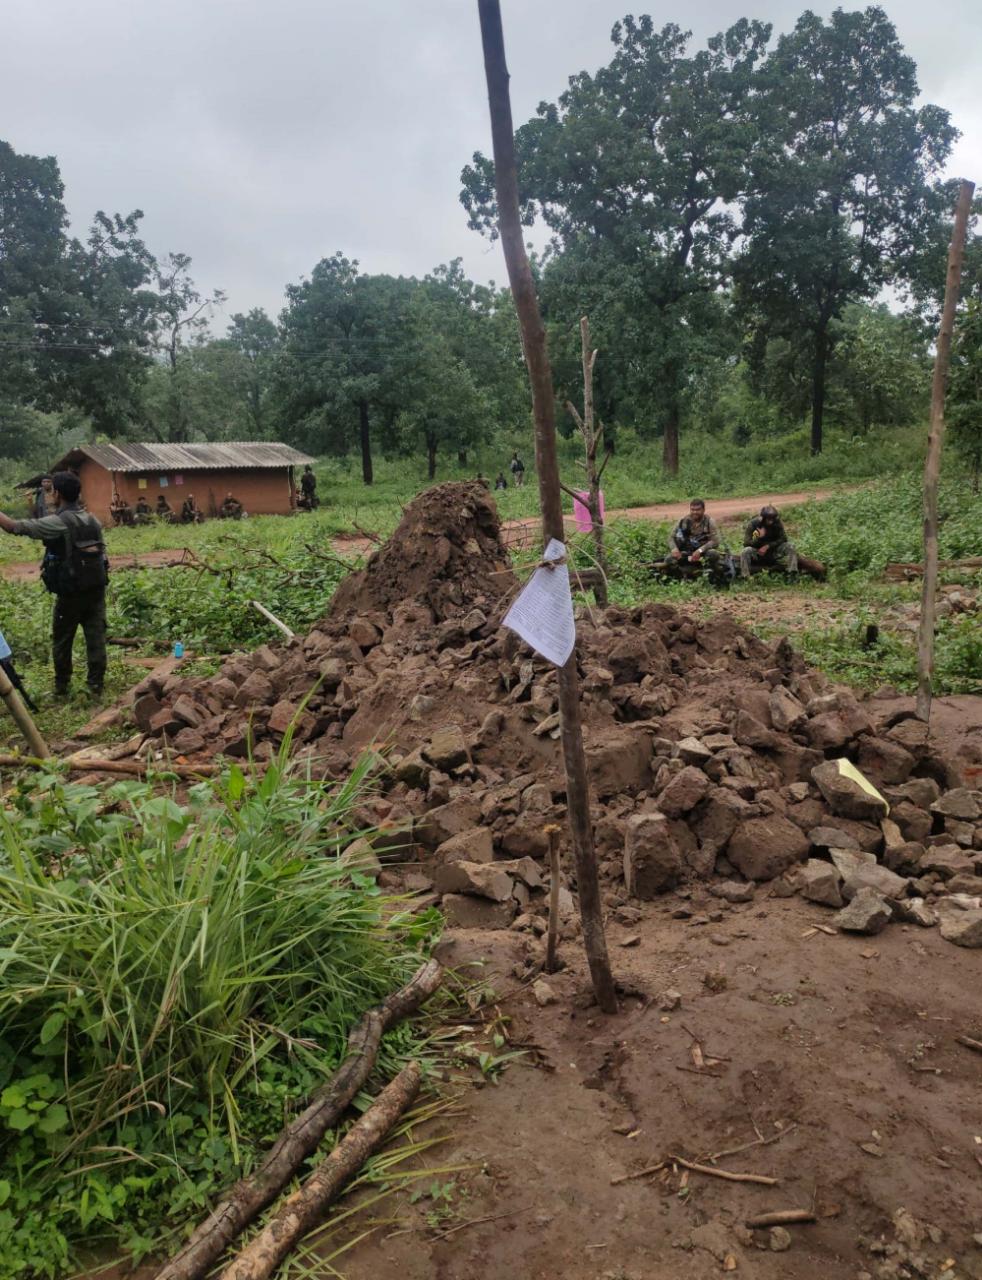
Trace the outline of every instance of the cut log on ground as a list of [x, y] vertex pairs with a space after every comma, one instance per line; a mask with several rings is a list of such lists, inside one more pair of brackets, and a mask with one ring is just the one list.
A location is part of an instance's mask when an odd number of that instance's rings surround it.
[[764, 1213], [747, 1219], [745, 1225], [749, 1228], [761, 1228], [773, 1226], [800, 1223], [812, 1223], [816, 1221], [816, 1215], [812, 1210], [796, 1209], [791, 1209]]
[[213, 776], [221, 772], [221, 767], [213, 764], [177, 764], [160, 761], [149, 763], [141, 760], [113, 759], [88, 756], [80, 759], [67, 758], [62, 760], [56, 757], [22, 756], [14, 754], [0, 754], [0, 767], [43, 769], [60, 765], [68, 768], [69, 772], [104, 772], [144, 778], [150, 774], [169, 773], [185, 779]]
[[221, 1274], [221, 1280], [267, 1280], [300, 1240], [321, 1222], [327, 1209], [372, 1154], [380, 1148], [398, 1121], [414, 1100], [420, 1088], [421, 1072], [418, 1064], [411, 1061], [382, 1092], [367, 1112], [358, 1120], [299, 1190], [286, 1200], [263, 1229]]
[[[924, 574], [924, 564], [920, 562], [889, 562], [884, 568], [884, 575], [887, 579], [901, 581], [911, 578], [920, 577]], [[982, 557], [970, 557], [962, 559], [955, 559], [939, 560], [938, 565], [939, 571], [963, 571], [970, 572], [982, 569]]]
[[799, 571], [806, 574], [816, 580], [824, 582], [827, 578], [827, 568], [824, 563], [803, 555], [799, 551], [798, 558]]
[[237, 1184], [193, 1234], [182, 1250], [156, 1274], [155, 1280], [197, 1280], [206, 1274], [245, 1227], [278, 1196], [305, 1160], [316, 1150], [328, 1129], [334, 1126], [366, 1081], [374, 1065], [382, 1034], [419, 1008], [441, 985], [443, 972], [436, 960], [430, 960], [419, 969], [410, 982], [363, 1016], [349, 1035], [346, 1058], [334, 1076], [314, 1097], [309, 1105], [280, 1135], [255, 1173]]

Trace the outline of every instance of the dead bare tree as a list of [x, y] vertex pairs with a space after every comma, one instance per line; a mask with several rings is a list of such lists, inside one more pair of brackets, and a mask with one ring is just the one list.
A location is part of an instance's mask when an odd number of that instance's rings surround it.
[[[492, 132], [499, 228], [511, 288], [520, 324], [533, 398], [536, 461], [545, 546], [553, 538], [565, 542], [556, 441], [553, 386], [545, 333], [521, 227], [512, 115], [499, 0], [478, 0]], [[575, 650], [558, 672], [559, 706], [567, 801], [585, 948], [595, 995], [603, 1012], [616, 1013], [618, 1004], [606, 946], [589, 801], [589, 793], [580, 711], [578, 674]]]
[[588, 317], [584, 316], [580, 321], [584, 391], [584, 408], [582, 417], [571, 402], [567, 400], [567, 408], [576, 423], [584, 440], [588, 506], [597, 565], [602, 575], [594, 589], [595, 602], [601, 608], [608, 604], [607, 586], [608, 567], [605, 551], [603, 517], [601, 509], [600, 484], [603, 472], [611, 455], [609, 447], [599, 468], [597, 464], [598, 449], [604, 433], [604, 426], [596, 424], [593, 395], [593, 371], [598, 351], [591, 349]]
[[962, 180], [956, 209], [953, 233], [949, 251], [944, 303], [934, 367], [930, 416], [930, 430], [924, 475], [924, 570], [918, 643], [918, 683], [915, 712], [922, 721], [929, 722], [932, 702], [937, 578], [938, 572], [938, 487], [945, 425], [944, 408], [955, 315], [960, 289], [963, 258], [974, 187], [973, 183]]

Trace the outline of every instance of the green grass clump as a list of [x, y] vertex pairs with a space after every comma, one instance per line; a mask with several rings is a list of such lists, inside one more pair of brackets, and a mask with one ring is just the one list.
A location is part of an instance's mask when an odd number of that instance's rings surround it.
[[[105, 1239], [139, 1257], [159, 1242], [161, 1231], [199, 1214], [219, 1189], [247, 1171], [300, 1101], [339, 1064], [350, 1026], [364, 1010], [411, 975], [434, 921], [402, 915], [365, 877], [347, 872], [336, 855], [347, 839], [374, 762], [366, 758], [346, 783], [333, 787], [288, 775], [284, 754], [255, 782], [234, 767], [220, 779], [193, 787], [184, 803], [144, 782], [124, 782], [107, 789], [66, 784], [55, 774], [14, 794], [13, 807], [0, 817], [0, 1274], [60, 1273], [79, 1247]], [[383, 1067], [409, 1042], [405, 1026], [390, 1042]]]

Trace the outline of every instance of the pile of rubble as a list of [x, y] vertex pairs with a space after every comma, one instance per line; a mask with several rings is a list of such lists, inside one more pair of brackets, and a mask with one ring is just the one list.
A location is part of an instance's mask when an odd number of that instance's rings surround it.
[[[894, 919], [939, 925], [944, 936], [965, 946], [982, 946], [982, 793], [970, 790], [918, 721], [903, 712], [877, 724], [866, 706], [807, 667], [784, 640], [771, 647], [725, 618], [699, 621], [660, 603], [578, 611], [578, 653], [595, 834], [608, 907], [630, 914], [630, 899], [649, 899], [703, 881], [720, 901], [747, 901], [759, 881], [836, 908], [842, 929], [874, 933]], [[366, 748], [384, 750], [390, 766], [358, 820], [376, 831], [348, 854], [387, 864], [383, 875], [441, 896], [451, 921], [463, 926], [543, 929], [547, 825], [565, 816], [555, 670], [500, 627], [501, 615], [519, 585], [509, 565], [493, 500], [479, 484], [442, 484], [416, 498], [391, 539], [340, 587], [323, 622], [304, 638], [233, 657], [213, 679], [149, 678], [138, 688], [132, 711], [150, 751], [171, 750], [193, 760], [218, 755], [269, 759], [289, 733], [293, 755], [319, 777], [342, 777]], [[858, 781], [841, 770], [838, 759], [851, 760], [862, 776]], [[982, 759], [982, 741], [961, 754]]]

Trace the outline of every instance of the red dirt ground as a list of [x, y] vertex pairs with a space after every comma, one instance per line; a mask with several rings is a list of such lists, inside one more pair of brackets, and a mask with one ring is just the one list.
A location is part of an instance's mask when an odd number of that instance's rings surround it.
[[[400, 1227], [380, 1227], [337, 1263], [349, 1280], [670, 1280], [701, 1280], [719, 1274], [729, 1253], [739, 1274], [761, 1280], [854, 1280], [863, 1274], [939, 1278], [952, 1258], [956, 1277], [982, 1277], [982, 1249], [971, 1237], [982, 1229], [982, 1057], [957, 1043], [954, 1036], [982, 1034], [977, 953], [950, 946], [933, 930], [897, 926], [875, 939], [823, 934], [829, 913], [799, 899], [772, 899], [758, 889], [758, 901], [730, 908], [708, 895], [690, 903], [698, 916], [689, 922], [670, 918], [678, 899], [644, 905], [641, 925], [608, 930], [617, 978], [636, 992], [610, 1020], [589, 1007], [588, 981], [578, 941], [561, 946], [568, 970], [548, 980], [559, 1002], [540, 1009], [511, 974], [526, 945], [516, 934], [452, 934], [442, 957], [455, 966], [478, 960], [502, 997], [512, 1040], [537, 1046], [528, 1065], [511, 1066], [496, 1085], [468, 1094], [437, 1159], [441, 1165], [472, 1164], [473, 1172], [456, 1176], [455, 1215], [435, 1230], [424, 1225], [425, 1203], [399, 1206]], [[720, 1168], [778, 1177], [779, 1187], [739, 1184], [680, 1170], [612, 1185], [612, 1179], [677, 1154], [692, 1161], [792, 1127], [786, 1138], [722, 1159]], [[766, 1230], [749, 1235], [740, 1227], [747, 1215], [785, 1208], [815, 1208], [818, 1222], [790, 1227], [791, 1250], [772, 1253]], [[895, 1245], [894, 1215], [902, 1208], [936, 1234], [895, 1259], [871, 1255], [868, 1247], [882, 1236]], [[692, 1243], [692, 1230], [716, 1222], [720, 1256]], [[669, 986], [683, 994], [681, 1010], [666, 1015], [652, 998]], [[693, 1036], [719, 1064], [700, 1073], [693, 1064]], [[490, 1215], [503, 1215], [436, 1239], [438, 1232]], [[720, 974], [726, 989], [714, 993], [703, 979]]]

